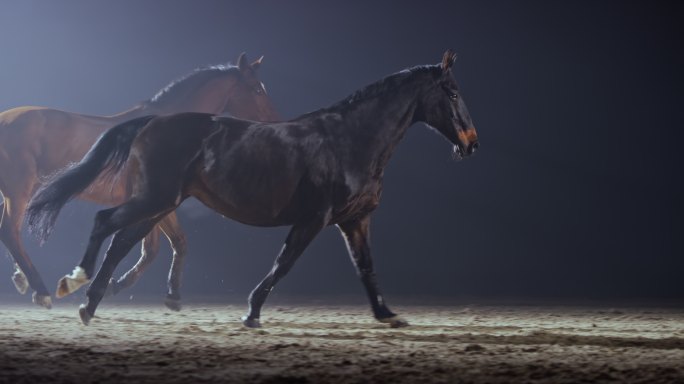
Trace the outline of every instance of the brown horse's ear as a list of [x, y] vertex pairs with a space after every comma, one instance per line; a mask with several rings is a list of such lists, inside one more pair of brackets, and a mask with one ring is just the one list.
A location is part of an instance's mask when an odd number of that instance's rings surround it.
[[254, 70], [257, 70], [260, 66], [264, 57], [263, 54], [260, 58], [252, 63], [251, 66]]
[[441, 65], [441, 67], [444, 73], [448, 72], [451, 68], [456, 59], [456, 53], [450, 50], [448, 50], [444, 53]]
[[250, 68], [250, 65], [246, 57], [246, 53], [242, 52], [239, 56], [237, 62], [237, 67], [238, 67], [240, 71], [244, 71]]

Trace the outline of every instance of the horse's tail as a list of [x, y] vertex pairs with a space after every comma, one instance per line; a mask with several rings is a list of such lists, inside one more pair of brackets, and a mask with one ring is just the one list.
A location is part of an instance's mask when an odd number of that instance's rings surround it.
[[41, 241], [45, 241], [51, 232], [57, 217], [62, 207], [70, 200], [90, 186], [103, 172], [107, 171], [114, 175], [125, 165], [133, 142], [140, 131], [154, 116], [144, 116], [124, 122], [104, 132], [80, 162], [72, 164], [50, 176], [34, 195], [29, 203], [26, 213], [26, 219], [30, 231], [36, 235]]

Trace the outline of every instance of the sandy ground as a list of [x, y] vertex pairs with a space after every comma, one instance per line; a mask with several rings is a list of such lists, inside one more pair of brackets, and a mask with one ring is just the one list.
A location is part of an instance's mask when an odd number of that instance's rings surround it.
[[277, 300], [265, 306], [262, 316], [263, 329], [244, 329], [238, 319], [246, 309], [246, 304], [188, 303], [180, 313], [167, 311], [160, 303], [135, 304], [103, 302], [89, 327], [80, 324], [76, 301], [59, 303], [50, 311], [28, 304], [0, 302], [0, 383], [110, 383], [133, 382], [199, 383], [206, 382], [271, 383], [581, 383], [608, 382], [651, 383], [684, 383], [684, 308], [628, 308], [486, 305], [395, 305], [394, 309], [413, 324], [408, 328], [392, 329], [373, 320], [365, 303], [332, 305], [333, 298], [324, 305], [319, 301], [284, 302]]

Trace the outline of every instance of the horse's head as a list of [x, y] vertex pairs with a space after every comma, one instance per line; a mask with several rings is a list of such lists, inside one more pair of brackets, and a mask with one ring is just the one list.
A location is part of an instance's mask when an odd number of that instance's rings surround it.
[[459, 160], [474, 153], [479, 147], [478, 137], [465, 103], [460, 95], [451, 71], [456, 55], [450, 51], [446, 51], [440, 64], [435, 67], [433, 72], [435, 81], [425, 88], [425, 92], [421, 96], [417, 112], [417, 120], [424, 122], [437, 130], [454, 145], [454, 158]]
[[252, 63], [248, 62], [244, 53], [239, 56], [236, 66], [226, 65], [221, 65], [198, 69], [186, 76], [169, 84], [149, 100], [145, 104], [147, 114], [170, 114], [182, 112], [200, 112], [216, 114], [225, 114], [244, 119], [260, 121], [278, 121], [279, 117], [273, 106], [271, 101], [257, 75], [257, 69], [261, 64], [262, 58]]
[[224, 105], [222, 113], [232, 115], [239, 118], [260, 121], [278, 121], [280, 118], [273, 105], [269, 97], [263, 84], [257, 76], [257, 71], [263, 61], [263, 56], [250, 64], [248, 61], [244, 52], [238, 57], [236, 75], [227, 80], [233, 82], [229, 85], [230, 89], [227, 95]]

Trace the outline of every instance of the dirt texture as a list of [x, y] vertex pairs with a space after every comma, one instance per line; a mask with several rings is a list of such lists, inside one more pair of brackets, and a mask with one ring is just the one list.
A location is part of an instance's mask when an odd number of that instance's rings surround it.
[[630, 383], [684, 383], [684, 308], [626, 308], [486, 305], [400, 305], [393, 308], [412, 325], [395, 330], [373, 320], [366, 305], [332, 304], [336, 300], [327, 300], [326, 306], [315, 302], [279, 303], [264, 307], [261, 329], [246, 329], [239, 320], [247, 305], [237, 303], [229, 305], [192, 303], [179, 312], [168, 311], [160, 304], [103, 303], [89, 326], [81, 325], [76, 302], [59, 303], [50, 311], [28, 304], [0, 303], [0, 383], [209, 383], [218, 382], [241, 383], [589, 383], [601, 382]]

